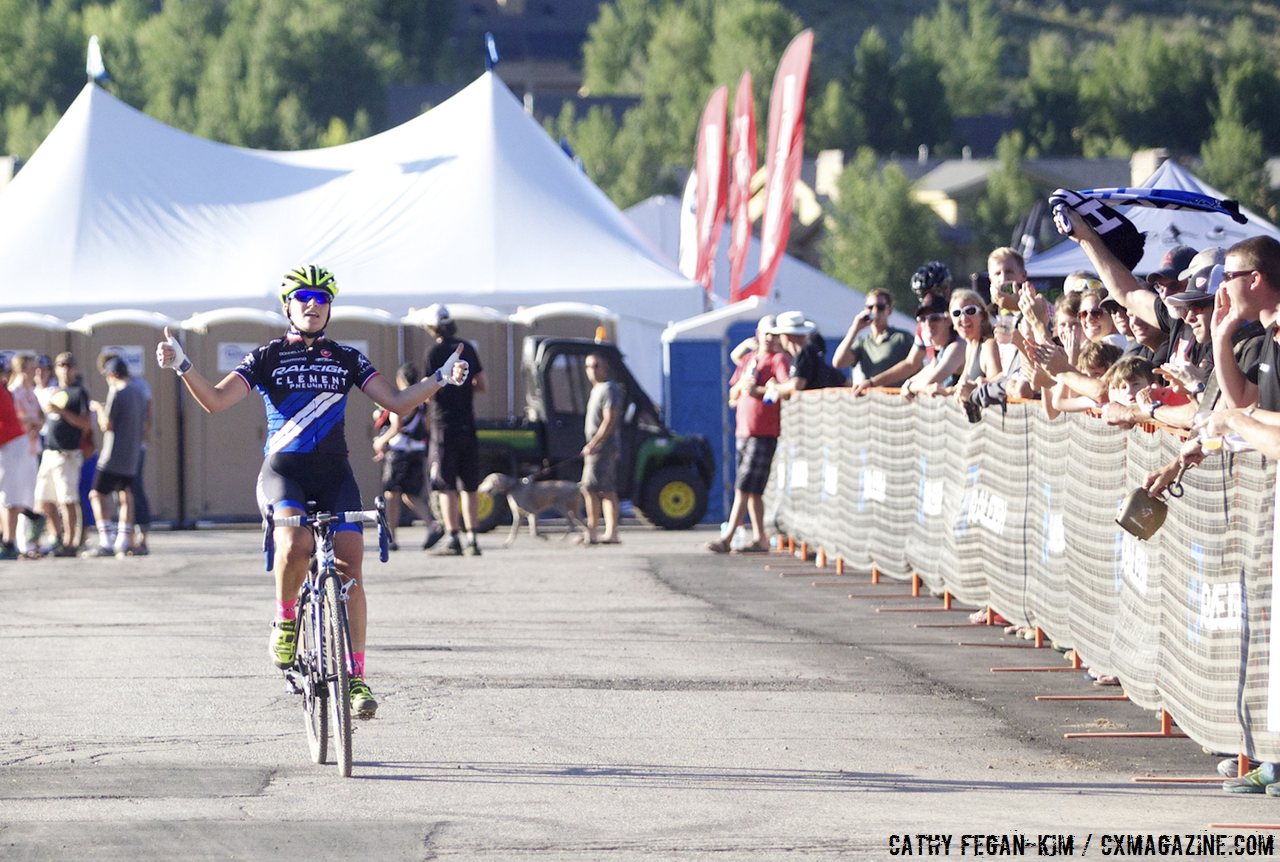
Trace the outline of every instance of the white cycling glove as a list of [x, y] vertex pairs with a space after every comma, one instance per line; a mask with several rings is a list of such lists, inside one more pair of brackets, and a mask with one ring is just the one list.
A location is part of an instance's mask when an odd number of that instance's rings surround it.
[[454, 381], [453, 376], [454, 368], [460, 361], [465, 369], [468, 364], [460, 358], [461, 351], [461, 346], [448, 356], [440, 367], [434, 374], [434, 379], [439, 386], [458, 385], [466, 379], [465, 374], [462, 381]]
[[[171, 368], [180, 376], [185, 375], [192, 367], [191, 361], [187, 358], [181, 345], [166, 326], [165, 331], [165, 340], [157, 345], [156, 354], [157, 363], [163, 368]], [[172, 351], [172, 355], [166, 362], [166, 346]]]

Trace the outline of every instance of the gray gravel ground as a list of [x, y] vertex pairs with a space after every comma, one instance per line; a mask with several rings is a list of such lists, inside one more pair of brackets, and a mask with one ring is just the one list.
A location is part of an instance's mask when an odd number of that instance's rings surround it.
[[[1062, 740], [1070, 729], [1155, 730], [1157, 717], [1125, 702], [1035, 703], [1034, 693], [1097, 694], [1080, 673], [991, 674], [992, 665], [1062, 665], [1059, 653], [994, 647], [1019, 643], [993, 629], [915, 627], [964, 619], [962, 614], [876, 614], [876, 602], [848, 599], [845, 588], [811, 585], [833, 576], [780, 555], [711, 555], [701, 548], [708, 531], [667, 533], [626, 527], [622, 546], [583, 548], [521, 536], [509, 550], [488, 534], [483, 558], [445, 558], [403, 549], [385, 567], [368, 560], [372, 628], [368, 677], [382, 705], [377, 720], [356, 725], [354, 778], [308, 761], [298, 699], [286, 693], [265, 652], [272, 599], [253, 530], [155, 533], [149, 558], [0, 563], [8, 585], [0, 621], [5, 693], [0, 722], [0, 859], [512, 859], [887, 859], [902, 834], [948, 835], [955, 857], [965, 835], [1027, 836], [1035, 857], [1037, 835], [1072, 835], [1075, 854], [1101, 855], [1104, 834], [1204, 833], [1209, 823], [1280, 823], [1280, 799], [1226, 795], [1214, 785], [1140, 785], [1133, 776], [1212, 775], [1215, 761], [1189, 740]], [[415, 549], [422, 528], [405, 528], [402, 546]]]

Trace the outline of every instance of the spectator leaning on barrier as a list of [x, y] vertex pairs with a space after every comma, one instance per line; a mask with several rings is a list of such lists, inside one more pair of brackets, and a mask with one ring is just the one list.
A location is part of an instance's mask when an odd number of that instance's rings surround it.
[[965, 402], [972, 391], [981, 382], [995, 380], [1002, 372], [1002, 366], [992, 324], [983, 298], [974, 291], [965, 289], [953, 292], [949, 301], [949, 311], [953, 325], [965, 345], [964, 360], [952, 393], [961, 403]]
[[889, 321], [893, 308], [892, 295], [886, 289], [875, 289], [867, 294], [865, 308], [855, 316], [847, 332], [832, 357], [832, 365], [837, 368], [853, 367], [853, 383], [869, 378], [892, 367], [907, 357], [912, 347], [912, 334], [890, 327]]
[[812, 321], [807, 320], [801, 311], [788, 311], [777, 316], [774, 331], [780, 337], [783, 350], [790, 356], [791, 363], [789, 379], [777, 388], [782, 397], [789, 398], [798, 391], [818, 389], [844, 385], [843, 377], [825, 362], [825, 344]]
[[923, 369], [901, 384], [900, 391], [903, 397], [932, 396], [952, 385], [963, 364], [964, 358], [964, 344], [953, 329], [945, 298], [930, 293], [916, 310], [916, 318], [920, 323], [925, 334], [925, 356]]
[[[1280, 243], [1268, 236], [1255, 236], [1236, 244], [1227, 250], [1221, 283], [1215, 295], [1211, 326], [1214, 338], [1215, 371], [1223, 394], [1220, 408], [1195, 423], [1201, 437], [1189, 440], [1182, 453], [1188, 465], [1203, 459], [1204, 444], [1231, 435], [1270, 458], [1280, 458], [1280, 378], [1276, 364], [1280, 362], [1278, 323], [1280, 319]], [[1280, 797], [1280, 770], [1275, 763], [1264, 763], [1242, 776], [1225, 780], [1222, 789], [1235, 793], [1265, 793]], [[1231, 344], [1238, 329], [1255, 319], [1265, 327], [1257, 362], [1248, 368], [1239, 367]]]
[[[854, 395], [862, 395], [872, 388], [898, 385], [921, 370], [924, 365], [928, 349], [925, 330], [918, 324], [912, 346], [906, 357], [889, 368], [853, 384]], [[940, 261], [933, 260], [920, 267], [913, 275], [910, 282], [911, 289], [922, 303], [931, 296], [946, 300], [952, 292], [952, 277], [946, 265]]]
[[999, 247], [990, 252], [987, 262], [987, 273], [990, 285], [990, 296], [992, 305], [999, 311], [1018, 312], [1018, 292], [1027, 281], [1024, 259], [1021, 254], [1011, 247]]
[[759, 348], [743, 357], [731, 379], [728, 403], [736, 409], [735, 439], [737, 464], [735, 490], [726, 532], [719, 540], [707, 543], [707, 549], [716, 553], [730, 552], [732, 538], [745, 516], [749, 517], [752, 529], [752, 542], [743, 548], [742, 552], [767, 552], [768, 538], [765, 530], [763, 496], [781, 428], [781, 410], [775, 389], [789, 378], [790, 356], [779, 349], [779, 338], [773, 332], [777, 321], [771, 316], [765, 316], [757, 323], [756, 338]]
[[1177, 245], [1165, 252], [1160, 267], [1146, 275], [1146, 282], [1155, 289], [1160, 299], [1184, 289], [1189, 274], [1199, 267], [1194, 260], [1198, 252], [1189, 246]]
[[1085, 336], [1091, 341], [1103, 341], [1113, 344], [1123, 350], [1127, 349], [1128, 339], [1117, 331], [1110, 312], [1103, 306], [1109, 297], [1104, 288], [1086, 290], [1080, 293], [1080, 302], [1078, 312], [1078, 318]]

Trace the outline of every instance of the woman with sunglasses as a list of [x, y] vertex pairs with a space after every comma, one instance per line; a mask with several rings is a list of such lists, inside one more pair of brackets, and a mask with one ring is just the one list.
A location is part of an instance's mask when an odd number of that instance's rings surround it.
[[962, 367], [964, 359], [964, 345], [953, 328], [946, 301], [933, 294], [927, 294], [916, 313], [916, 319], [920, 321], [926, 347], [923, 368], [900, 385], [900, 393], [905, 397], [930, 396], [945, 392], [951, 386]]
[[1078, 318], [1085, 335], [1090, 341], [1112, 343], [1123, 351], [1128, 347], [1127, 339], [1117, 331], [1115, 324], [1110, 313], [1104, 306], [1107, 296], [1106, 291], [1102, 289], [1087, 289], [1080, 294]]
[[[446, 386], [464, 383], [468, 366], [454, 352], [435, 373], [406, 388], [393, 387], [360, 351], [325, 337], [338, 287], [333, 274], [323, 267], [307, 264], [286, 272], [279, 293], [290, 328], [284, 335], [252, 351], [216, 385], [196, 371], [169, 329], [155, 350], [159, 365], [176, 371], [195, 400], [209, 413], [224, 411], [256, 389], [264, 401], [268, 427], [264, 461], [257, 483], [258, 501], [264, 512], [269, 504], [277, 517], [302, 515], [309, 500], [325, 511], [349, 511], [363, 509], [348, 457], [343, 425], [348, 391], [357, 386], [381, 407], [404, 415]], [[296, 648], [296, 599], [312, 553], [312, 535], [307, 527], [275, 527], [276, 614], [269, 646], [271, 659], [278, 668], [292, 665]], [[334, 539], [338, 567], [352, 583], [348, 596], [353, 665], [350, 686], [353, 713], [362, 718], [373, 717], [378, 705], [364, 679], [367, 606], [362, 584], [363, 539], [360, 525], [340, 525]]]
[[953, 326], [965, 345], [964, 360], [958, 380], [951, 392], [962, 405], [981, 380], [994, 381], [1002, 372], [1002, 365], [992, 323], [983, 298], [972, 289], [953, 292], [950, 299], [949, 310]]

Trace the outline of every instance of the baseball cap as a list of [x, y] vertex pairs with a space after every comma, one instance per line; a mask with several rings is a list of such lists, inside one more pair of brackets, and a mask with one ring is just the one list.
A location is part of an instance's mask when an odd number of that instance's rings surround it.
[[449, 310], [446, 305], [439, 303], [435, 303], [425, 308], [423, 316], [423, 325], [435, 328], [451, 322], [452, 320]]
[[1224, 273], [1224, 268], [1221, 264], [1203, 267], [1190, 277], [1187, 290], [1166, 297], [1165, 302], [1188, 305], [1194, 304], [1213, 299], [1216, 292], [1221, 283]]
[[1161, 266], [1147, 274], [1148, 283], [1154, 275], [1170, 279], [1180, 280], [1180, 275], [1191, 263], [1197, 252], [1194, 248], [1182, 244], [1168, 249], [1163, 256]]
[[916, 319], [920, 319], [928, 315], [936, 313], [947, 314], [947, 301], [936, 294], [931, 293], [927, 294], [915, 312]]
[[1225, 264], [1225, 252], [1220, 246], [1212, 246], [1199, 251], [1188, 264], [1176, 277], [1181, 281], [1189, 279], [1196, 273], [1205, 268]]

